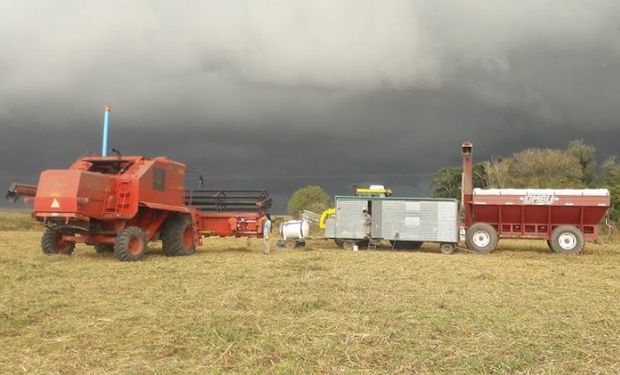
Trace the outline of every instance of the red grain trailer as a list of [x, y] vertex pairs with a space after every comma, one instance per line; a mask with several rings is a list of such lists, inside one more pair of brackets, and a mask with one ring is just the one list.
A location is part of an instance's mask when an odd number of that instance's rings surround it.
[[499, 238], [534, 238], [546, 240], [549, 247], [555, 252], [565, 254], [576, 254], [582, 250], [586, 241], [597, 241], [599, 233], [599, 223], [610, 207], [610, 195], [608, 189], [473, 189], [472, 169], [473, 144], [465, 141], [462, 145], [463, 173], [463, 192], [464, 226], [466, 230], [466, 244], [469, 249], [482, 253], [493, 251], [497, 246]]

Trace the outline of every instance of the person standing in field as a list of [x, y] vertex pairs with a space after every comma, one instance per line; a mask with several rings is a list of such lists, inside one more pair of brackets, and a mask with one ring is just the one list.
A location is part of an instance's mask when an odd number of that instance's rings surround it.
[[371, 216], [368, 212], [368, 210], [364, 209], [362, 212], [364, 216], [364, 221], [363, 223], [365, 231], [366, 237], [371, 238], [371, 228], [372, 220]]
[[269, 255], [270, 253], [270, 243], [269, 239], [272, 225], [271, 217], [269, 214], [265, 214], [264, 218], [263, 229], [263, 239], [264, 251], [264, 255]]

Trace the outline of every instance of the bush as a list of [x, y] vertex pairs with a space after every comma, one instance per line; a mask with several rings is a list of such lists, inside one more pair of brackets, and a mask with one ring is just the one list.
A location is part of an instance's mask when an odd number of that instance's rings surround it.
[[297, 190], [291, 197], [288, 202], [288, 213], [293, 216], [297, 217], [303, 210], [309, 210], [318, 213], [320, 213], [331, 206], [331, 202], [328, 195], [322, 187], [318, 186], [307, 186]]

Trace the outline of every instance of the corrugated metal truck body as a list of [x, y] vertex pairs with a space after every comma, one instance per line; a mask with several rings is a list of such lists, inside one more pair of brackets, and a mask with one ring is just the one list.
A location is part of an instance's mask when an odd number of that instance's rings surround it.
[[385, 197], [362, 197], [336, 196], [336, 215], [325, 229], [324, 237], [339, 240], [362, 240], [366, 238], [364, 226], [364, 217], [362, 210], [368, 209], [372, 217], [371, 234], [372, 240], [388, 240], [395, 244], [414, 245], [419, 247], [421, 243], [426, 242], [455, 245], [459, 238], [459, 224], [458, 201], [453, 199], [411, 198]]
[[398, 199], [390, 200], [373, 201], [373, 236], [376, 232], [377, 237], [388, 240], [407, 241], [439, 242], [454, 243], [458, 242], [458, 201], [452, 200]]

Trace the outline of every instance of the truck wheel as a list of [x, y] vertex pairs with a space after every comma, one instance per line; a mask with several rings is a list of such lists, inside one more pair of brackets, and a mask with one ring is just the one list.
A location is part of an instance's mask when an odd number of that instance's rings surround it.
[[166, 256], [189, 255], [193, 254], [195, 250], [194, 236], [192, 222], [190, 217], [186, 215], [182, 215], [180, 216], [175, 216], [169, 219], [164, 227], [162, 235], [162, 243], [163, 251]]
[[450, 254], [454, 253], [455, 249], [456, 249], [456, 245], [451, 243], [441, 243], [440, 246], [440, 250], [442, 254], [450, 255]]
[[367, 250], [369, 247], [370, 239], [366, 238], [355, 242], [358, 246], [358, 250]]
[[139, 227], [131, 226], [125, 229], [117, 236], [113, 251], [120, 261], [138, 261], [142, 259], [146, 250], [147, 241], [145, 233]]
[[497, 232], [492, 226], [486, 223], [475, 223], [466, 231], [466, 246], [471, 250], [484, 254], [491, 252], [496, 248], [499, 240]]
[[108, 253], [113, 253], [114, 251], [114, 245], [110, 244], [97, 244], [93, 246], [97, 254]]
[[554, 229], [552, 232], [550, 243], [551, 248], [557, 253], [568, 255], [577, 254], [584, 248], [585, 241], [582, 232], [576, 227], [568, 225], [563, 225]]
[[63, 241], [62, 238], [63, 233], [56, 229], [47, 229], [42, 238], [41, 243], [41, 248], [44, 254], [50, 255], [55, 254], [71, 255], [75, 248], [75, 242], [67, 241]]

